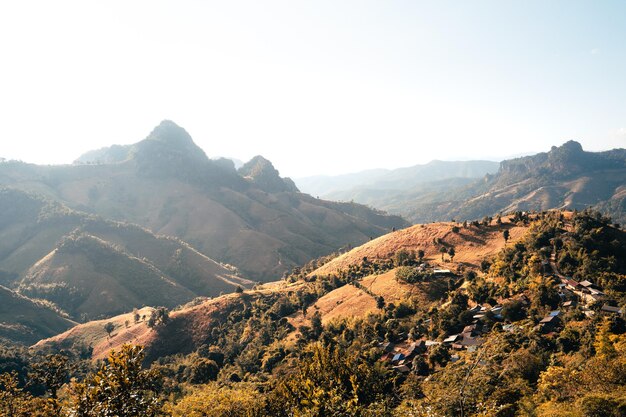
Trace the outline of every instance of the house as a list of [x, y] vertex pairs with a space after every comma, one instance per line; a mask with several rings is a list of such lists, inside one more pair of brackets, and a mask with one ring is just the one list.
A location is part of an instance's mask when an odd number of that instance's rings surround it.
[[415, 355], [422, 353], [427, 350], [426, 349], [426, 345], [424, 340], [419, 340], [419, 341], [411, 343], [411, 344], [407, 349], [407, 353], [406, 357], [409, 358], [413, 357]]
[[549, 316], [556, 316], [560, 315], [560, 311], [558, 310], [556, 310], [551, 312], [550, 311]]
[[433, 274], [438, 275], [450, 275], [452, 274], [450, 270], [448, 269], [434, 269], [433, 272]]
[[392, 362], [398, 362], [404, 359], [405, 359], [405, 355], [402, 353], [398, 353], [394, 355], [392, 359]]
[[601, 309], [601, 311], [609, 313], [621, 315], [623, 314], [623, 310], [618, 307], [610, 306], [606, 304], [604, 304]]
[[572, 279], [568, 279], [566, 282], [566, 287], [573, 291], [582, 289], [581, 288], [581, 284], [576, 281]]
[[401, 366], [394, 366], [391, 368], [398, 372], [402, 373], [406, 373], [410, 372], [410, 368], [408, 366], [404, 365], [399, 365]]
[[443, 344], [451, 344], [463, 338], [461, 334], [455, 334], [457, 335], [452, 335], [443, 340]]
[[578, 303], [577, 300], [570, 300], [563, 303], [563, 308], [568, 309], [576, 307]]
[[539, 322], [538, 328], [540, 329], [542, 333], [549, 333], [553, 331], [560, 326], [561, 322], [561, 321], [557, 314], [557, 316], [548, 315]]
[[604, 294], [600, 293], [593, 293], [577, 292], [577, 293], [586, 304], [592, 304], [595, 302], [603, 300], [605, 298]]
[[482, 325], [475, 323], [476, 324], [469, 325], [464, 327], [463, 331], [460, 333], [464, 336], [467, 335], [470, 337], [475, 337], [481, 334], [482, 334], [481, 327], [482, 329]]
[[477, 305], [468, 310], [469, 311], [473, 313], [477, 313], [481, 311], [482, 306], [481, 306], [477, 304]]
[[394, 344], [391, 342], [386, 342], [380, 345], [380, 346], [382, 350], [389, 353], [394, 351]]
[[466, 348], [470, 346], [478, 346], [482, 345], [484, 342], [483, 338], [477, 337], [473, 337], [467, 334], [463, 334], [463, 337], [459, 344]]
[[586, 280], [579, 282], [580, 286], [581, 286], [586, 289], [590, 289], [590, 288], [594, 287], [594, 284], [591, 282], [587, 280]]
[[501, 319], [503, 318], [501, 313], [503, 308], [501, 305], [496, 305], [490, 310], [491, 312], [496, 318]]
[[438, 345], [442, 344], [439, 342], [430, 340], [426, 340], [425, 343], [426, 348], [428, 348], [432, 346]]

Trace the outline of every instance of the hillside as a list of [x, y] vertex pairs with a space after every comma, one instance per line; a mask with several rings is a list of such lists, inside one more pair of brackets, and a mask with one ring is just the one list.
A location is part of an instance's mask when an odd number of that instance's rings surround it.
[[[502, 224], [498, 225], [493, 221], [487, 226], [475, 226], [470, 224], [466, 227], [459, 223], [447, 222], [420, 224], [379, 237], [337, 257], [311, 273], [311, 275], [328, 275], [347, 268], [352, 265], [359, 265], [365, 257], [370, 260], [391, 259], [396, 252], [403, 249], [409, 251], [423, 250], [428, 261], [444, 268], [459, 265], [463, 265], [474, 268], [478, 268], [481, 260], [494, 255], [506, 245], [502, 235], [504, 230], [508, 230], [510, 234], [510, 240], [514, 242], [522, 236], [527, 230], [527, 226], [510, 223], [511, 217], [506, 215], [502, 219]], [[442, 246], [455, 248], [454, 263], [442, 262], [440, 250]], [[454, 226], [458, 228], [457, 232], [453, 231]]]
[[[79, 343], [115, 348], [128, 341], [132, 337], [141, 334], [140, 341], [147, 346], [149, 360], [181, 352], [188, 353], [210, 342], [215, 328], [224, 329], [227, 317], [240, 314], [260, 303], [276, 313], [276, 320], [287, 312], [289, 327], [285, 340], [295, 343], [297, 332], [293, 331], [308, 323], [315, 312], [320, 312], [323, 324], [344, 318], [364, 318], [369, 314], [378, 311], [376, 297], [381, 296], [389, 303], [396, 303], [409, 297], [419, 297], [424, 304], [436, 304], [447, 289], [447, 278], [419, 287], [397, 281], [395, 276], [397, 268], [393, 268], [378, 273], [367, 274], [359, 280], [360, 285], [343, 285], [320, 294], [319, 298], [308, 306], [306, 315], [282, 304], [284, 299], [293, 299], [295, 293], [308, 291], [306, 282], [299, 280], [295, 282], [283, 281], [262, 285], [241, 295], [231, 294], [184, 307], [170, 313], [170, 321], [165, 325], [152, 331], [143, 327], [131, 326], [127, 329], [119, 326], [118, 335], [109, 339], [102, 328], [105, 321], [83, 324], [63, 334], [40, 342], [39, 346], [69, 346]], [[529, 229], [528, 225], [512, 223], [512, 217], [502, 217], [502, 224], [480, 225], [469, 225], [465, 229], [461, 224], [439, 223], [416, 226], [390, 233], [351, 250], [308, 272], [309, 277], [335, 275], [360, 266], [365, 258], [374, 263], [391, 261], [399, 250], [425, 250], [424, 261], [436, 267], [471, 270], [481, 274], [480, 264], [483, 259], [491, 259], [506, 245], [501, 233], [507, 229], [510, 234], [508, 246], [521, 239]], [[439, 250], [442, 245], [455, 248], [456, 252], [453, 262], [447, 254], [443, 263]], [[116, 323], [125, 323], [126, 314], [107, 320]], [[95, 358], [101, 358], [107, 355], [107, 350], [94, 350]], [[453, 226], [461, 227], [457, 233], [452, 231]], [[93, 340], [94, 328], [98, 338]]]
[[76, 323], [68, 319], [63, 317], [56, 312], [42, 304], [20, 295], [3, 286], [0, 286], [0, 341], [5, 340], [25, 344], [32, 344], [39, 340], [58, 334], [74, 326]]
[[44, 299], [55, 303], [75, 318], [95, 318], [115, 314], [145, 305], [160, 305], [171, 307], [189, 301], [198, 296], [216, 296], [223, 292], [232, 292], [238, 285], [251, 286], [250, 281], [236, 275], [235, 271], [212, 260], [178, 239], [158, 236], [136, 225], [110, 221], [72, 210], [58, 203], [16, 190], [0, 189], [0, 205], [4, 214], [0, 223], [0, 276], [4, 285], [10, 286], [27, 296]]
[[293, 267], [346, 246], [354, 246], [395, 228], [405, 227], [409, 224], [399, 217], [386, 215], [357, 204], [324, 201], [299, 192], [291, 180], [282, 178], [270, 162], [259, 155], [236, 171], [232, 161], [224, 159], [210, 160], [186, 131], [169, 121], [164, 121], [152, 131], [148, 137], [134, 145], [108, 148], [78, 159], [84, 163], [68, 166], [39, 166], [15, 162], [0, 163], [0, 184], [41, 194], [61, 202], [72, 208], [117, 220], [139, 224], [158, 234], [178, 237], [189, 243], [206, 256], [238, 267], [244, 275], [260, 282], [275, 279]]

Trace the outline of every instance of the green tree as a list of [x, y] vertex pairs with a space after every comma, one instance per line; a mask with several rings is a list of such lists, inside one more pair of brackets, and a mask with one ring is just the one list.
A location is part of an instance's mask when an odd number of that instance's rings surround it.
[[106, 361], [97, 372], [87, 376], [84, 382], [74, 383], [72, 387], [74, 403], [70, 414], [76, 417], [118, 416], [122, 417], [151, 417], [161, 415], [161, 404], [158, 398], [158, 382], [161, 376], [154, 370], [142, 370], [141, 366], [144, 356], [142, 346], [123, 345], [120, 351], [112, 351]]
[[505, 245], [508, 241], [510, 236], [510, 234], [509, 230], [504, 230], [503, 233], [503, 237], [505, 241]]
[[109, 338], [111, 337], [111, 333], [112, 333], [115, 327], [113, 323], [112, 322], [108, 322], [104, 325], [104, 329], [107, 333]]
[[447, 252], [447, 249], [443, 246], [442, 246], [439, 251], [440, 251], [441, 255], [442, 262], [444, 262], [444, 254], [448, 253]]
[[448, 251], [448, 254], [450, 257], [451, 262], [453, 262], [454, 257], [456, 253], [454, 247], [450, 247]]
[[49, 402], [53, 409], [55, 415], [59, 415], [61, 407], [59, 403], [57, 394], [60, 388], [68, 381], [69, 373], [68, 357], [60, 354], [52, 354], [46, 356], [44, 361], [33, 364], [31, 373], [29, 374], [30, 380], [45, 387], [50, 397]]

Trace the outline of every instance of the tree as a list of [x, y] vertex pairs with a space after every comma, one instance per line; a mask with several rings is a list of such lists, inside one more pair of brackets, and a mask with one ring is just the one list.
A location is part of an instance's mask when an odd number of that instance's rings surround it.
[[44, 361], [36, 363], [32, 365], [32, 372], [28, 375], [33, 382], [43, 385], [50, 395], [52, 405], [57, 415], [60, 408], [57, 398], [57, 394], [59, 390], [67, 381], [69, 377], [68, 357], [60, 354], [52, 354], [46, 356]]
[[376, 299], [376, 304], [378, 309], [383, 309], [385, 306], [385, 301], [383, 297], [381, 296], [377, 296]]
[[166, 307], [159, 307], [152, 311], [147, 323], [148, 327], [153, 328], [158, 326], [167, 324], [169, 321], [169, 313]]
[[417, 255], [420, 263], [422, 262], [425, 255], [425, 254], [424, 250], [420, 249], [417, 251]]
[[79, 417], [113, 416], [136, 417], [155, 417], [161, 415], [161, 404], [158, 398], [158, 382], [161, 376], [154, 370], [142, 370], [141, 366], [144, 356], [143, 348], [140, 346], [124, 345], [119, 352], [112, 351], [106, 361], [96, 373], [88, 375], [82, 383], [74, 383], [72, 387], [74, 403], [70, 414]]
[[24, 398], [26, 395], [23, 391], [23, 389], [19, 387], [17, 374], [14, 370], [13, 372], [0, 374], [0, 409], [1, 415], [9, 417], [25, 416], [24, 407]]
[[104, 325], [104, 329], [107, 333], [109, 338], [111, 337], [111, 333], [112, 333], [115, 327], [113, 323], [112, 322], [108, 322]]
[[396, 266], [401, 266], [410, 264], [414, 262], [415, 258], [415, 252], [413, 251], [409, 252], [409, 251], [405, 249], [401, 249], [395, 253], [394, 258], [394, 262]]
[[509, 230], [504, 230], [503, 232], [503, 236], [505, 241], [505, 245], [507, 243], [510, 236], [510, 234]]
[[321, 334], [322, 334], [323, 330], [322, 319], [321, 314], [319, 311], [315, 311], [315, 312], [311, 318], [311, 334], [314, 339], [318, 339]]
[[447, 250], [443, 245], [440, 249], [440, 251], [442, 258], [442, 262], [444, 262], [444, 254], [448, 253], [447, 252]]
[[454, 257], [456, 253], [454, 247], [450, 247], [448, 251], [448, 254], [450, 257], [451, 262], [453, 262]]
[[244, 292], [243, 288], [239, 285], [238, 285], [235, 290], [236, 293], [240, 294]]

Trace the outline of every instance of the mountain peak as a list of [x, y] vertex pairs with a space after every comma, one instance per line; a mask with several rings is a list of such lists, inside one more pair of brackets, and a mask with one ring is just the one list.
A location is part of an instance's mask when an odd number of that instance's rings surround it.
[[298, 190], [292, 180], [288, 178], [281, 178], [278, 170], [276, 170], [272, 163], [261, 155], [257, 155], [242, 166], [238, 171], [241, 175], [250, 179], [266, 192], [279, 192], [284, 191], [297, 192]]
[[573, 140], [569, 140], [559, 147], [553, 146], [552, 145], [551, 152], [567, 151], [566, 152], [573, 154], [578, 153], [583, 153], [584, 151], [581, 144], [578, 142]]
[[147, 140], [161, 142], [170, 146], [181, 148], [189, 148], [191, 147], [199, 149], [195, 144], [189, 134], [186, 130], [170, 120], [162, 120], [160, 124], [153, 129], [146, 139]]

